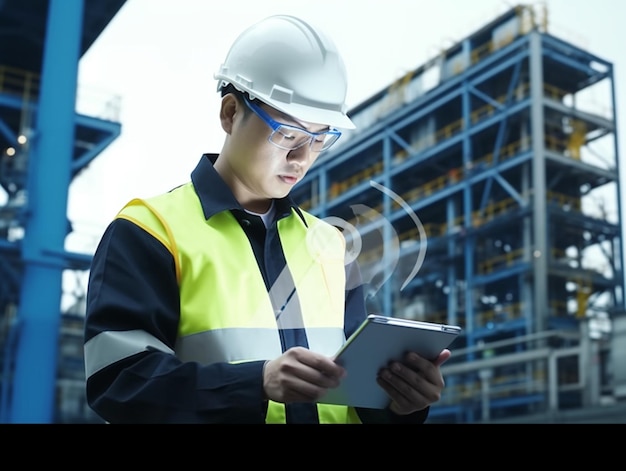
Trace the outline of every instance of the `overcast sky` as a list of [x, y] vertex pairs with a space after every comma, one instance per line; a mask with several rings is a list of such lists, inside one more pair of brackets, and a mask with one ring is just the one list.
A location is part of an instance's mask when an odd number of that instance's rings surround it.
[[[72, 183], [67, 215], [75, 223], [74, 250], [92, 251], [104, 228], [126, 201], [134, 197], [145, 197], [160, 193], [186, 181], [202, 153], [220, 151], [224, 136], [218, 122], [218, 96], [213, 74], [222, 62], [231, 43], [243, 29], [266, 16], [282, 13], [294, 14], [321, 26], [334, 40], [345, 59], [349, 79], [348, 106], [353, 107], [389, 85], [407, 72], [420, 66], [444, 49], [461, 40], [516, 4], [499, 0], [230, 0], [226, 1], [188, 0], [128, 0], [79, 64], [79, 96], [94, 93], [120, 97], [122, 134]], [[614, 64], [617, 76], [619, 138], [625, 137], [626, 77], [626, 2], [618, 0], [551, 0], [532, 3], [538, 10], [547, 5], [548, 30], [553, 34], [577, 45]]]

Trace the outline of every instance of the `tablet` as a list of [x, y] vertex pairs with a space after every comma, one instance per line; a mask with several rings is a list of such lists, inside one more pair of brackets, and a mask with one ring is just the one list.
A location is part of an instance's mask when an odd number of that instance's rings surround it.
[[436, 359], [441, 351], [450, 346], [462, 330], [459, 326], [418, 321], [371, 314], [350, 337], [335, 356], [335, 361], [345, 367], [348, 375], [341, 381], [340, 386], [330, 390], [317, 402], [329, 404], [337, 404], [368, 408], [381, 409], [387, 407], [390, 400], [386, 392], [376, 383], [377, 372], [392, 360], [399, 360], [406, 351], [413, 351], [430, 360]]

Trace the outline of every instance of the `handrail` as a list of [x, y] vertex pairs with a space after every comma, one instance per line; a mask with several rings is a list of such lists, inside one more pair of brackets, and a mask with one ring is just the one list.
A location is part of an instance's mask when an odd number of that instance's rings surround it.
[[[76, 108], [77, 112], [87, 115], [116, 122], [119, 122], [121, 113], [121, 97], [112, 93], [97, 91], [88, 87], [79, 85], [76, 98]], [[41, 82], [41, 78], [39, 74], [22, 69], [4, 65], [0, 65], [0, 93], [4, 93], [17, 96], [24, 104], [24, 108], [26, 111], [26, 105], [39, 97]]]

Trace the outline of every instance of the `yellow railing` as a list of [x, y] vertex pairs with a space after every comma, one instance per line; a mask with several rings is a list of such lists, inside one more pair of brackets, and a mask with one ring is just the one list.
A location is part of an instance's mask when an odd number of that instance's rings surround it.
[[[38, 99], [40, 91], [41, 79], [39, 74], [26, 70], [8, 66], [0, 65], [0, 93], [14, 95], [20, 99], [24, 106], [33, 101]], [[76, 109], [80, 112], [88, 115], [117, 122], [120, 120], [121, 102], [121, 97], [108, 93], [98, 93], [85, 87], [80, 87], [77, 93]]]
[[0, 93], [5, 93], [19, 96], [26, 103], [39, 95], [40, 79], [38, 74], [17, 68], [0, 65]]

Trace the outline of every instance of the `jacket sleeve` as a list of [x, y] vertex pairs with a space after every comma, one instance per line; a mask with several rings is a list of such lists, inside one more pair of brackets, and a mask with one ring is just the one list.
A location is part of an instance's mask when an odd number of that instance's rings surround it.
[[85, 343], [86, 391], [88, 404], [103, 420], [113, 423], [264, 423], [267, 405], [263, 397], [262, 375], [263, 361], [238, 364], [221, 363], [207, 366], [178, 360], [173, 353], [180, 315], [179, 293], [173, 258], [168, 250], [156, 239], [135, 224], [123, 219], [116, 219], [107, 228], [94, 255], [89, 278], [84, 337]]

